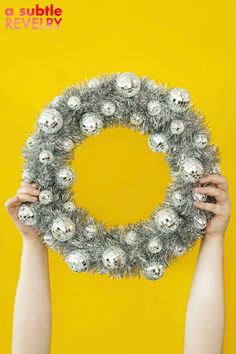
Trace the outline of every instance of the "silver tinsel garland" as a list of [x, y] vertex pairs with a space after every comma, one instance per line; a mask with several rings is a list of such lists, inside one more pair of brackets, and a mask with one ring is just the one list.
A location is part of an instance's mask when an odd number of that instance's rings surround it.
[[[149, 280], [159, 279], [172, 261], [189, 250], [197, 239], [204, 237], [207, 222], [214, 214], [199, 209], [192, 204], [196, 199], [215, 203], [214, 198], [201, 195], [193, 191], [202, 176], [214, 173], [220, 175], [218, 148], [210, 143], [210, 133], [204, 122], [203, 116], [193, 108], [188, 92], [181, 88], [168, 88], [164, 85], [157, 85], [154, 80], [127, 72], [102, 76], [66, 89], [40, 112], [35, 130], [22, 150], [25, 161], [23, 173], [23, 180], [29, 183], [36, 182], [40, 189], [39, 200], [35, 203], [23, 203], [18, 214], [20, 220], [27, 225], [32, 225], [40, 231], [42, 241], [61, 255], [73, 271], [78, 272], [109, 273], [112, 277], [137, 276], [142, 274]], [[103, 129], [118, 126], [127, 127], [148, 136], [147, 143], [155, 153], [163, 152], [171, 170], [172, 183], [167, 188], [165, 199], [162, 204], [157, 206], [150, 217], [135, 224], [121, 225], [109, 228], [102, 222], [91, 215], [83, 208], [76, 206], [73, 201], [74, 197], [71, 188], [76, 176], [70, 166], [76, 146], [84, 142], [89, 136], [97, 134]]]

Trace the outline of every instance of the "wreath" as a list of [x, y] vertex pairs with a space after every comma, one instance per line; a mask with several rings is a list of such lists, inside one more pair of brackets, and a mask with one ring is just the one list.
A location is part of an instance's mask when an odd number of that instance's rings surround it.
[[[182, 255], [192, 248], [196, 240], [204, 237], [208, 220], [213, 216], [211, 212], [199, 209], [192, 202], [196, 200], [215, 202], [215, 198], [196, 193], [192, 190], [199, 185], [199, 179], [206, 174], [220, 174], [218, 147], [210, 143], [211, 137], [202, 115], [191, 105], [189, 93], [184, 88], [169, 88], [146, 77], [140, 77], [133, 73], [126, 72], [100, 76], [67, 88], [39, 113], [35, 130], [23, 148], [22, 154], [25, 159], [22, 176], [23, 180], [28, 183], [35, 182], [39, 185], [40, 193], [37, 203], [24, 202], [19, 209], [18, 217], [24, 224], [33, 226], [40, 231], [41, 241], [60, 254], [73, 271], [78, 272], [107, 273], [113, 278], [144, 275], [149, 281], [161, 278], [165, 270], [178, 256]], [[164, 201], [156, 207], [148, 219], [132, 224], [114, 226], [109, 228], [85, 209], [76, 205], [71, 187], [76, 177], [70, 165], [74, 155], [75, 148], [82, 143], [90, 136], [98, 134], [102, 129], [117, 126], [127, 127], [147, 136], [147, 143], [154, 153], [163, 153], [171, 171], [171, 183], [168, 185]]]

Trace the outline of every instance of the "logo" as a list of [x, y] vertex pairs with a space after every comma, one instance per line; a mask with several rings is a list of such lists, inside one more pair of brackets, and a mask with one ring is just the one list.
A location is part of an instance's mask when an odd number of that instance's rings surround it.
[[26, 29], [41, 30], [60, 29], [62, 20], [62, 9], [52, 4], [43, 7], [37, 4], [33, 7], [27, 8], [23, 7], [18, 9], [10, 7], [5, 8], [5, 30], [21, 30]]

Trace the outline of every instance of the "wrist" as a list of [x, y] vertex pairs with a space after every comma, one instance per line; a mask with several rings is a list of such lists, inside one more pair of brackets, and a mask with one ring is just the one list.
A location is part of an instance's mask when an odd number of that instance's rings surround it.
[[224, 233], [219, 233], [221, 234], [206, 234], [203, 240], [203, 241], [207, 242], [216, 243], [222, 245], [224, 245]]
[[47, 248], [45, 246], [40, 239], [40, 237], [39, 236], [31, 237], [25, 236], [23, 233], [22, 235], [23, 243], [23, 247], [30, 245], [32, 245], [43, 248]]

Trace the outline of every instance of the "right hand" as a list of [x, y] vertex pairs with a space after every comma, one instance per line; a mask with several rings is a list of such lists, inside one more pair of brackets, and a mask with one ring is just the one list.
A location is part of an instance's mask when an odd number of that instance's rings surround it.
[[19, 208], [23, 202], [30, 202], [34, 203], [38, 200], [38, 196], [40, 192], [37, 188], [37, 184], [36, 183], [28, 184], [24, 182], [22, 182], [15, 196], [7, 200], [5, 204], [5, 207], [8, 213], [18, 229], [21, 233], [24, 238], [29, 239], [37, 239], [39, 238], [39, 234], [37, 230], [32, 226], [28, 226], [23, 224], [19, 219], [18, 216], [18, 212]]

